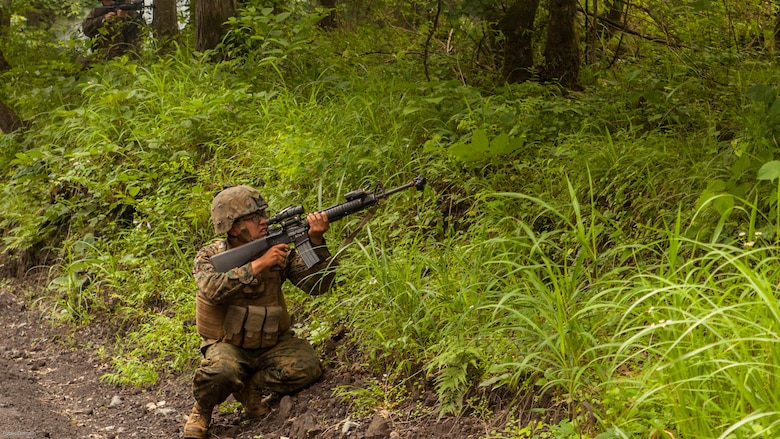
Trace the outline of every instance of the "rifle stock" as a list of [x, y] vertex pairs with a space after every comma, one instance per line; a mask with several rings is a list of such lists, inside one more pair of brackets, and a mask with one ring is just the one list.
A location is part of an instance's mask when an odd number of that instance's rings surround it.
[[243, 245], [215, 255], [211, 257], [211, 262], [217, 272], [226, 272], [233, 268], [243, 265], [237, 263], [240, 261], [250, 261], [255, 259], [267, 251], [271, 246], [268, 241], [268, 237], [264, 237], [250, 242]]
[[[215, 255], [211, 257], [211, 262], [217, 272], [226, 272], [234, 268], [239, 267], [259, 257], [271, 247], [283, 243], [294, 244], [305, 264], [310, 268], [320, 261], [314, 250], [308, 237], [309, 226], [305, 219], [299, 218], [304, 212], [303, 206], [292, 206], [283, 210], [266, 221], [269, 226], [268, 234], [264, 237]], [[388, 191], [378, 189], [373, 192], [360, 189], [351, 192], [345, 195], [346, 202], [328, 208], [322, 211], [328, 216], [329, 222], [334, 222], [346, 216], [371, 207], [379, 203], [383, 199], [400, 191], [414, 187], [418, 191], [423, 189], [426, 183], [426, 178], [418, 177], [408, 183]]]

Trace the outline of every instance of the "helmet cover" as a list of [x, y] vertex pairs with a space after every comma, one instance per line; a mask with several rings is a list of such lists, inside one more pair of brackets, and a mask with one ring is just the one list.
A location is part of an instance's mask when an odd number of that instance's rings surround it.
[[257, 190], [249, 186], [242, 185], [228, 187], [217, 193], [212, 202], [211, 211], [211, 219], [216, 234], [223, 234], [230, 230], [235, 220], [249, 214], [259, 211], [268, 207], [266, 202]]

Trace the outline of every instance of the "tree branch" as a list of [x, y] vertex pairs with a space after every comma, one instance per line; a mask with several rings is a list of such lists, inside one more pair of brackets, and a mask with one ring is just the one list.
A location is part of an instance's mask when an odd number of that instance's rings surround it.
[[596, 16], [578, 6], [578, 11], [589, 17], [590, 17], [596, 21], [601, 22], [618, 31], [635, 36], [648, 41], [665, 45], [669, 47], [680, 48], [686, 48], [686, 45], [674, 42], [670, 37], [659, 37], [643, 34], [628, 27], [627, 21], [624, 23], [620, 23], [603, 16]]

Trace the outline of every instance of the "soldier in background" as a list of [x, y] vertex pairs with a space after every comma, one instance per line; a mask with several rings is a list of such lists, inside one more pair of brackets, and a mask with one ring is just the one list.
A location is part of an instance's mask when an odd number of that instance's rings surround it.
[[240, 246], [267, 235], [267, 204], [258, 191], [248, 186], [232, 186], [218, 193], [212, 201], [211, 219], [216, 234], [228, 236], [203, 247], [196, 256], [193, 271], [198, 291], [196, 298], [196, 324], [202, 339], [201, 350], [203, 357], [193, 379], [193, 392], [196, 402], [184, 427], [183, 438], [206, 439], [213, 409], [233, 394], [250, 418], [261, 416], [270, 410], [263, 393], [288, 394], [304, 388], [319, 379], [322, 374], [320, 363], [315, 351], [307, 341], [296, 337], [291, 330], [292, 322], [281, 287], [287, 279], [302, 290], [314, 295], [329, 291], [334, 279], [333, 260], [325, 244], [323, 235], [329, 228], [328, 216], [320, 211], [307, 216], [309, 238], [321, 262], [309, 268], [286, 243], [273, 246], [253, 261], [223, 273], [217, 272], [211, 262], [211, 257], [226, 250]]
[[102, 0], [102, 6], [92, 9], [89, 14], [82, 22], [82, 29], [85, 35], [92, 39], [92, 51], [95, 57], [101, 59], [109, 59], [126, 54], [137, 55], [140, 51], [143, 29], [146, 24], [142, 16], [140, 6], [136, 9], [124, 9], [118, 7], [121, 2], [110, 0]]

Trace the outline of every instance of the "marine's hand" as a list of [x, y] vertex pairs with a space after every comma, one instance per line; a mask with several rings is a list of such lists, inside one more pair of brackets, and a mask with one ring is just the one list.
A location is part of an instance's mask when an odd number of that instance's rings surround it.
[[103, 16], [104, 18], [104, 20], [110, 20], [117, 16], [117, 13], [113, 11], [109, 12], [108, 12]]
[[285, 267], [286, 260], [290, 250], [288, 244], [279, 244], [270, 248], [261, 256], [251, 262], [253, 274], [257, 275], [261, 272], [268, 270], [275, 266]]
[[306, 219], [309, 226], [308, 235], [312, 245], [319, 246], [324, 243], [323, 236], [329, 229], [329, 221], [327, 215], [323, 212], [314, 212], [309, 214], [308, 214]]

